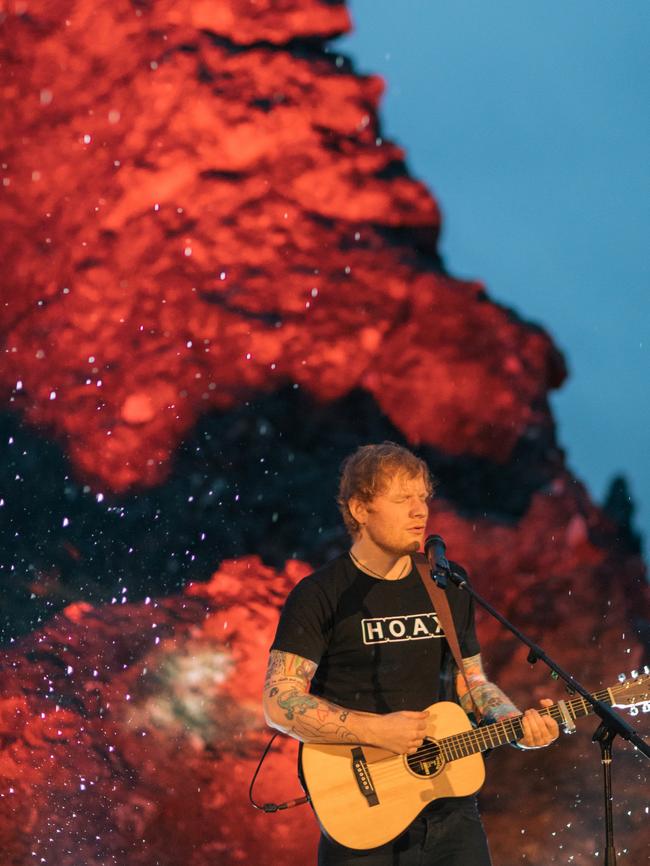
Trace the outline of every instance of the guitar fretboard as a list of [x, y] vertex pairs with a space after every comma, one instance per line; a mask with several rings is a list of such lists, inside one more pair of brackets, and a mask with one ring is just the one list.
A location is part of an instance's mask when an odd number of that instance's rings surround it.
[[[446, 760], [451, 761], [519, 740], [523, 735], [523, 714], [440, 739], [437, 744], [442, 750]], [[593, 714], [593, 707], [581, 696], [563, 702], [567, 712], [573, 720]], [[540, 716], [549, 715], [561, 725], [566, 722], [558, 703], [550, 707], [539, 709]], [[613, 701], [610, 695], [610, 690], [604, 690], [591, 695], [596, 700], [611, 705]]]

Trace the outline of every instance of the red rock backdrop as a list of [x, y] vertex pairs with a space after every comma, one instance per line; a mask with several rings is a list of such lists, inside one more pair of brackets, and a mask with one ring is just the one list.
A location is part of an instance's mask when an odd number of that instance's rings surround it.
[[[327, 41], [350, 27], [344, 3], [313, 0], [6, 0], [0, 5], [2, 109], [0, 219], [2, 364], [0, 368], [2, 638], [0, 673], [0, 845], [3, 864], [192, 866], [310, 862], [317, 828], [307, 806], [275, 816], [254, 812], [247, 803], [247, 785], [266, 734], [258, 703], [266, 654], [282, 599], [295, 580], [346, 544], [332, 501], [339, 459], [361, 442], [392, 438], [419, 449], [442, 481], [429, 526], [446, 537], [452, 555], [470, 567], [477, 588], [595, 691], [648, 660], [647, 586], [638, 543], [621, 509], [599, 510], [567, 468], [546, 398], [565, 378], [564, 361], [546, 333], [489, 300], [482, 285], [452, 278], [438, 255], [439, 208], [427, 189], [407, 173], [400, 148], [382, 138], [377, 117], [382, 81], [358, 75]], [[594, 725], [584, 721], [579, 733], [540, 755], [503, 750], [491, 757], [482, 802], [497, 865], [600, 862], [602, 829], [597, 749], [588, 741]], [[615, 771], [616, 825], [620, 862], [644, 863], [648, 853], [647, 765], [617, 742]], [[490, 672], [521, 705], [563, 691], [509, 638], [482, 616], [479, 627]], [[282, 741], [261, 774], [259, 800], [280, 800], [296, 793], [294, 743]]]

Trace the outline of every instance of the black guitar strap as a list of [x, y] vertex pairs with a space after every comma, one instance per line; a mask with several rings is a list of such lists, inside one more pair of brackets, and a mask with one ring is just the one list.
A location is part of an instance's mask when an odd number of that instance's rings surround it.
[[434, 581], [431, 577], [428, 561], [423, 553], [414, 553], [412, 558], [424, 585], [430, 597], [439, 621], [444, 633], [456, 665], [464, 680], [472, 706], [472, 710], [478, 722], [482, 717], [474, 700], [463, 664], [458, 638], [446, 593]]

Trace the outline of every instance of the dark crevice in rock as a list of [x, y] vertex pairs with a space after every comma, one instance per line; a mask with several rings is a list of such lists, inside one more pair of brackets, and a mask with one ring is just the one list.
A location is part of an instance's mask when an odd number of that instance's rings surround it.
[[448, 273], [437, 247], [438, 243], [438, 231], [432, 226], [395, 227], [391, 226], [374, 226], [374, 231], [389, 245], [403, 249], [407, 260], [411, 260], [418, 265], [420, 271], [447, 275]]
[[[331, 33], [315, 36], [297, 36], [280, 43], [276, 43], [269, 40], [256, 40], [239, 44], [234, 42], [227, 37], [207, 29], [200, 29], [199, 33], [208, 40], [210, 44], [228, 51], [233, 54], [240, 54], [258, 50], [281, 54], [289, 54], [295, 58], [310, 61], [324, 61], [328, 66], [328, 71], [332, 74], [342, 74], [349, 75], [355, 73], [354, 65], [351, 59], [339, 52], [330, 43], [339, 37], [345, 35], [343, 32]], [[184, 44], [181, 48], [186, 51], [190, 44]]]
[[634, 527], [635, 504], [630, 493], [628, 481], [623, 475], [616, 475], [611, 479], [603, 504], [603, 511], [616, 523], [620, 530], [619, 537], [626, 548], [636, 553], [640, 554], [642, 550], [642, 542], [641, 537]]
[[[116, 496], [77, 481], [59, 448], [8, 414], [0, 418], [0, 431], [5, 448], [0, 477], [3, 491], [0, 576], [4, 598], [0, 624], [4, 640], [34, 627], [72, 600], [120, 601], [176, 592], [189, 580], [205, 580], [222, 560], [256, 553], [276, 567], [292, 556], [317, 563], [343, 550], [347, 541], [334, 501], [341, 459], [361, 443], [391, 439], [405, 444], [404, 439], [365, 391], [353, 392], [333, 404], [317, 404], [297, 389], [289, 387], [280, 392], [260, 396], [231, 411], [207, 413], [177, 451], [172, 472], [161, 487]], [[480, 458], [447, 456], [428, 446], [418, 449], [441, 482], [437, 492], [465, 516], [488, 517], [510, 523], [523, 514], [533, 493], [547, 485], [562, 466], [562, 455], [555, 447], [550, 430], [522, 438], [509, 464], [500, 466]]]

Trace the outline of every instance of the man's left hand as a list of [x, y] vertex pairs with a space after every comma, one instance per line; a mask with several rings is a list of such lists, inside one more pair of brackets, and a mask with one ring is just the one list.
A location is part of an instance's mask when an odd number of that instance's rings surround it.
[[[550, 716], [546, 714], [542, 716], [536, 709], [530, 709], [525, 711], [523, 718], [523, 723], [524, 737], [516, 743], [520, 748], [529, 749], [543, 748], [558, 738], [559, 734], [559, 728], [557, 722]], [[553, 701], [549, 699], [544, 699], [540, 702], [542, 707], [548, 707], [552, 705]]]

